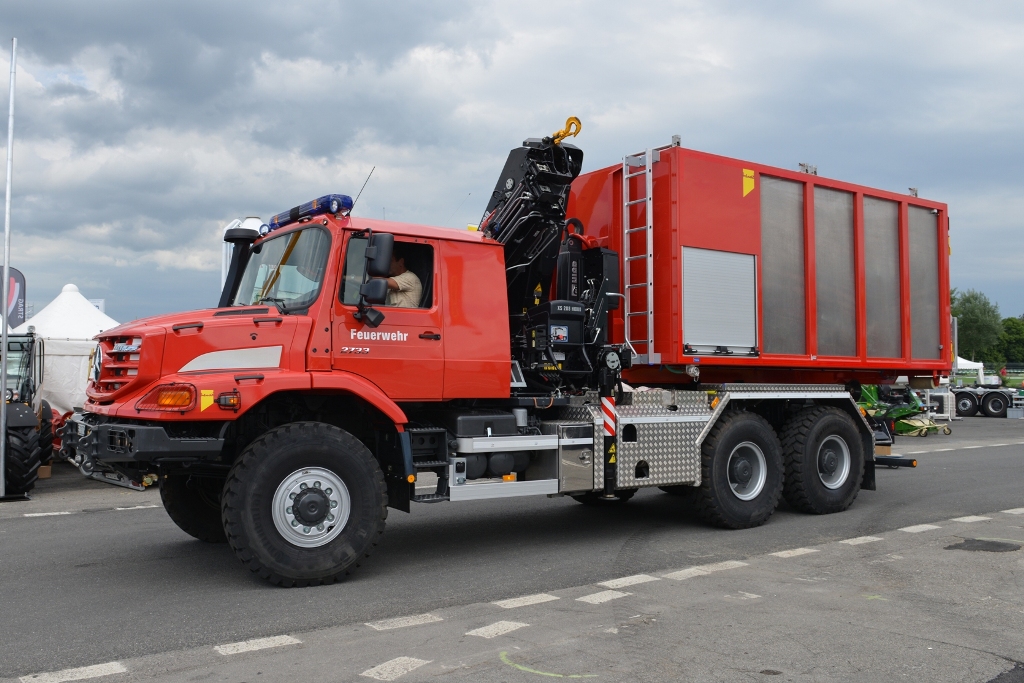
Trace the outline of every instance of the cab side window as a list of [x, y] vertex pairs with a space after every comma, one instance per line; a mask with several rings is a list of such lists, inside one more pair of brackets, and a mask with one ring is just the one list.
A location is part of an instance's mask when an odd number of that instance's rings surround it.
[[[398, 285], [399, 289], [390, 288], [386, 307], [421, 308], [430, 308], [433, 304], [434, 250], [430, 245], [396, 240], [392, 262], [391, 279]], [[363, 236], [355, 236], [349, 239], [345, 258], [340, 297], [343, 304], [355, 306], [359, 303], [359, 289], [364, 279], [367, 238]]]

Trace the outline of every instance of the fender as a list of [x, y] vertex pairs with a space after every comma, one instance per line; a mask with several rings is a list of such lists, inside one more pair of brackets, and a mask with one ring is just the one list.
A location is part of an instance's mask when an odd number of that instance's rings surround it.
[[329, 373], [311, 373], [313, 389], [333, 389], [347, 392], [364, 399], [380, 411], [394, 422], [399, 432], [404, 432], [404, 426], [408, 420], [403, 410], [376, 385], [361, 376], [346, 372], [333, 371]]

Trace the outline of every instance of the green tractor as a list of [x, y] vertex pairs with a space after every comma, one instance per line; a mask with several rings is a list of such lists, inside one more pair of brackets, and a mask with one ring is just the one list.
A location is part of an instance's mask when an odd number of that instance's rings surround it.
[[53, 427], [51, 407], [45, 400], [37, 400], [37, 393], [43, 377], [43, 341], [31, 333], [8, 336], [6, 408], [7, 412], [7, 424], [5, 468], [5, 491], [0, 491], [0, 496], [13, 496], [27, 494], [35, 485], [40, 465], [50, 464], [53, 458]]

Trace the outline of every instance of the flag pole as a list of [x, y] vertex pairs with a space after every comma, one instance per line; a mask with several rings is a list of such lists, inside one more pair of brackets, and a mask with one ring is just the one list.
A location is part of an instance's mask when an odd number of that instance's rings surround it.
[[3, 273], [2, 292], [2, 314], [0, 314], [0, 394], [3, 398], [3, 410], [0, 410], [0, 498], [6, 497], [7, 416], [7, 378], [8, 346], [8, 307], [10, 267], [10, 228], [13, 152], [14, 108], [17, 39], [12, 37], [12, 49], [10, 67], [10, 85], [6, 175], [6, 197], [4, 226]]

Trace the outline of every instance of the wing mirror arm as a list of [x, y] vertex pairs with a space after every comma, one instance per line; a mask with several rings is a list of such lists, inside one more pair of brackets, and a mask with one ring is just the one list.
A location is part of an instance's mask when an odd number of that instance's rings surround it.
[[373, 304], [380, 305], [386, 303], [388, 288], [387, 278], [390, 273], [390, 266], [395, 236], [389, 233], [372, 234], [372, 230], [368, 230], [368, 243], [365, 255], [366, 265], [362, 283], [359, 290], [360, 296], [356, 311], [352, 316], [373, 328], [379, 326], [385, 318], [384, 314], [372, 307]]

